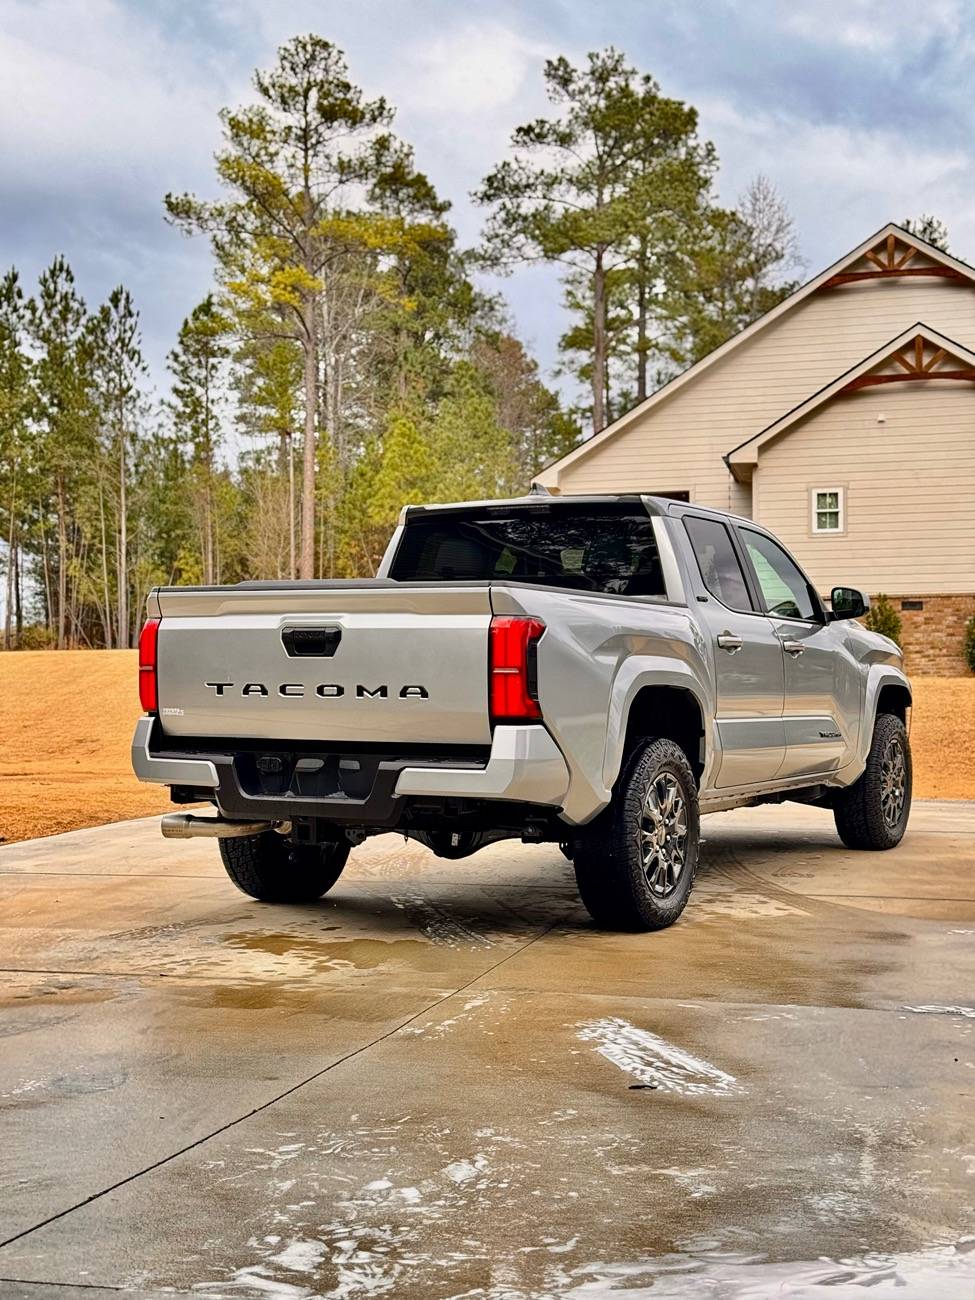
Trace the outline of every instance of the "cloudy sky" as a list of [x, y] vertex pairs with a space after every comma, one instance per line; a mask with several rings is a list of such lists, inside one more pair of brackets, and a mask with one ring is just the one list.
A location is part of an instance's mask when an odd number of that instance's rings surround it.
[[[758, 171], [770, 176], [794, 212], [808, 271], [817, 271], [885, 223], [929, 210], [947, 222], [956, 254], [975, 257], [975, 58], [975, 6], [968, 0], [694, 0], [384, 0], [0, 0], [0, 266], [18, 265], [28, 285], [57, 251], [70, 258], [85, 297], [95, 304], [120, 280], [131, 288], [141, 309], [146, 345], [157, 385], [165, 384], [164, 359], [181, 319], [209, 288], [210, 266], [206, 244], [182, 237], [163, 223], [161, 196], [168, 190], [213, 194], [211, 156], [218, 143], [217, 109], [247, 99], [252, 67], [272, 63], [276, 46], [297, 32], [314, 30], [345, 49], [353, 76], [370, 94], [383, 93], [397, 108], [396, 130], [416, 148], [419, 163], [453, 205], [453, 219], [465, 242], [475, 242], [481, 218], [467, 194], [505, 151], [512, 127], [546, 110], [540, 71], [545, 58], [562, 52], [575, 59], [612, 43], [672, 94], [698, 106], [703, 135], [715, 141], [721, 161], [720, 192], [730, 202]], [[550, 367], [561, 326], [558, 283], [549, 271], [523, 271], [502, 283], [519, 332]]]

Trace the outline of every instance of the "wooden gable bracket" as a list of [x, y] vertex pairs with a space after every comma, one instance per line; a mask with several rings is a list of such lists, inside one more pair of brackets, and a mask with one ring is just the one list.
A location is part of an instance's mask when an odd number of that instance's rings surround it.
[[917, 277], [930, 276], [965, 281], [966, 277], [957, 269], [940, 264], [927, 266], [913, 267], [908, 265], [919, 251], [916, 247], [901, 240], [892, 233], [887, 235], [885, 241], [866, 252], [865, 257], [875, 269], [863, 271], [839, 273], [826, 280], [822, 287], [828, 288], [850, 283], [873, 279], [913, 276]]
[[[939, 347], [929, 356], [925, 356], [926, 340], [919, 334], [913, 339], [913, 346], [894, 353], [889, 359], [902, 368], [898, 371], [878, 374], [870, 373], [859, 376], [845, 385], [841, 392], [846, 393], [872, 386], [901, 382], [914, 382], [943, 379], [975, 382], [975, 367], [965, 366], [947, 353], [945, 348]], [[941, 368], [946, 361], [947, 367]]]

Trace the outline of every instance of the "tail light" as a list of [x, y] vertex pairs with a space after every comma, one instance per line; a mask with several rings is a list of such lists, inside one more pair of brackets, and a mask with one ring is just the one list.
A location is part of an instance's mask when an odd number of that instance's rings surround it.
[[142, 707], [147, 713], [155, 713], [158, 707], [157, 688], [157, 643], [160, 618], [150, 618], [144, 623], [139, 640], [139, 694]]
[[542, 717], [538, 699], [537, 664], [537, 644], [545, 630], [545, 624], [538, 619], [516, 616], [495, 616], [490, 623], [489, 681], [491, 719], [497, 722], [536, 721]]

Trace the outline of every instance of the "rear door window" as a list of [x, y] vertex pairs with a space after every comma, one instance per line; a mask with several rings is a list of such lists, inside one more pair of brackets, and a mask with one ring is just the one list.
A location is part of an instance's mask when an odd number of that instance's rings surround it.
[[477, 510], [438, 513], [410, 517], [390, 570], [390, 577], [399, 581], [499, 581], [538, 584], [616, 595], [666, 597], [666, 588], [651, 519], [639, 505], [608, 503], [596, 505], [532, 505], [516, 507], [484, 507]]
[[728, 528], [720, 521], [697, 516], [684, 515], [684, 524], [706, 588], [724, 605], [733, 610], [753, 612], [753, 607], [742, 568]]

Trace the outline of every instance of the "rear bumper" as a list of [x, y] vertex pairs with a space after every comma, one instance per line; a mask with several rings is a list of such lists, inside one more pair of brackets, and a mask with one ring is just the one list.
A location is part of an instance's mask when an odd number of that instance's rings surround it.
[[[496, 727], [490, 751], [483, 760], [384, 758], [359, 768], [341, 755], [341, 747], [321, 758], [303, 759], [290, 750], [281, 775], [266, 779], [255, 771], [253, 745], [247, 754], [234, 753], [232, 740], [223, 753], [214, 739], [214, 753], [180, 752], [180, 739], [165, 737], [153, 716], [139, 718], [132, 746], [133, 769], [140, 780], [210, 791], [223, 817], [239, 820], [284, 820], [307, 816], [362, 826], [393, 826], [399, 821], [405, 804], [434, 799], [493, 800], [558, 808], [563, 804], [570, 778], [566, 761], [551, 735], [540, 725]], [[350, 778], [342, 771], [352, 765], [358, 773]], [[275, 755], [274, 741], [262, 753]]]
[[172, 785], [182, 785], [216, 789], [220, 783], [214, 762], [194, 757], [172, 753], [153, 753], [151, 747], [157, 720], [153, 716], [143, 715], [137, 722], [131, 748], [133, 770], [140, 781]]

